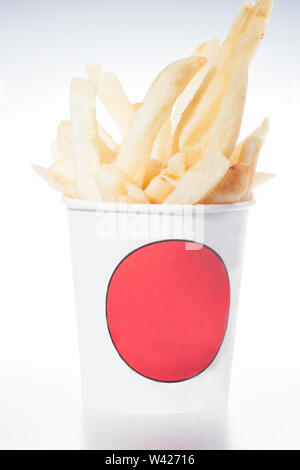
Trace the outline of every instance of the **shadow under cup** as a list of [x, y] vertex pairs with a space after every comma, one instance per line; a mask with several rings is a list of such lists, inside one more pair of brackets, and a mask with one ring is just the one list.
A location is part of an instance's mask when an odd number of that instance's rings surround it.
[[187, 206], [139, 205], [87, 202], [64, 198], [69, 216], [82, 379], [83, 399], [88, 408], [103, 411], [145, 414], [167, 414], [202, 412], [226, 407], [229, 389], [234, 337], [240, 287], [242, 264], [248, 213], [253, 202], [220, 206]]

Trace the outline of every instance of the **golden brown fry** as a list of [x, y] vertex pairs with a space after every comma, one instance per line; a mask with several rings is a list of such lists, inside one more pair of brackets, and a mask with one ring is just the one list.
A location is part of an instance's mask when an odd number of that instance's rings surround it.
[[206, 63], [205, 59], [197, 57], [191, 57], [174, 62], [161, 72], [154, 82], [146, 96], [142, 106], [136, 113], [131, 125], [129, 131], [122, 144], [117, 159], [117, 164], [123, 172], [127, 174], [132, 181], [138, 186], [142, 186], [149, 159], [154, 141], [163, 123], [167, 117], [172, 107], [178, 96], [187, 85], [195, 74]]
[[250, 177], [250, 166], [243, 164], [236, 164], [228, 169], [228, 171], [220, 182], [204, 199], [200, 201], [200, 203], [207, 204], [227, 204], [236, 203], [240, 201], [246, 193], [248, 188]]

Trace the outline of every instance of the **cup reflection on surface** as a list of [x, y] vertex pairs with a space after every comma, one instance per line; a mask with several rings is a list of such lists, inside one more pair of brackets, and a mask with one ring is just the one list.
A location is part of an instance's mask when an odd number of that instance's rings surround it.
[[228, 448], [228, 423], [227, 410], [219, 410], [209, 411], [193, 414], [167, 415], [131, 415], [116, 413], [102, 412], [84, 408], [83, 413], [86, 445], [87, 449], [106, 450], [138, 450], [142, 449], [169, 450], [223, 450]]

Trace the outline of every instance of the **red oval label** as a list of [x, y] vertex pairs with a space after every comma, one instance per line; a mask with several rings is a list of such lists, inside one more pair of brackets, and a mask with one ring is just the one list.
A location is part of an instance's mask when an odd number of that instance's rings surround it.
[[190, 379], [205, 370], [215, 358], [221, 346], [227, 326], [230, 302], [230, 286], [228, 274], [222, 259], [211, 249], [193, 242], [171, 240], [152, 243], [142, 247], [129, 254], [118, 266], [112, 276], [108, 287], [106, 306], [107, 322], [112, 341], [121, 358], [136, 372], [150, 379], [165, 382], [176, 382]]

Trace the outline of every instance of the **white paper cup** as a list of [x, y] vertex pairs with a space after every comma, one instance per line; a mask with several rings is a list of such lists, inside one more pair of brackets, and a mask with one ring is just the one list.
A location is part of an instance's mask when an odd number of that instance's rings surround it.
[[136, 205], [88, 202], [64, 198], [69, 215], [82, 378], [83, 400], [89, 408], [130, 413], [183, 413], [223, 408], [227, 403], [231, 369], [234, 337], [239, 295], [246, 228], [249, 208], [254, 202], [219, 206], [202, 206]]

